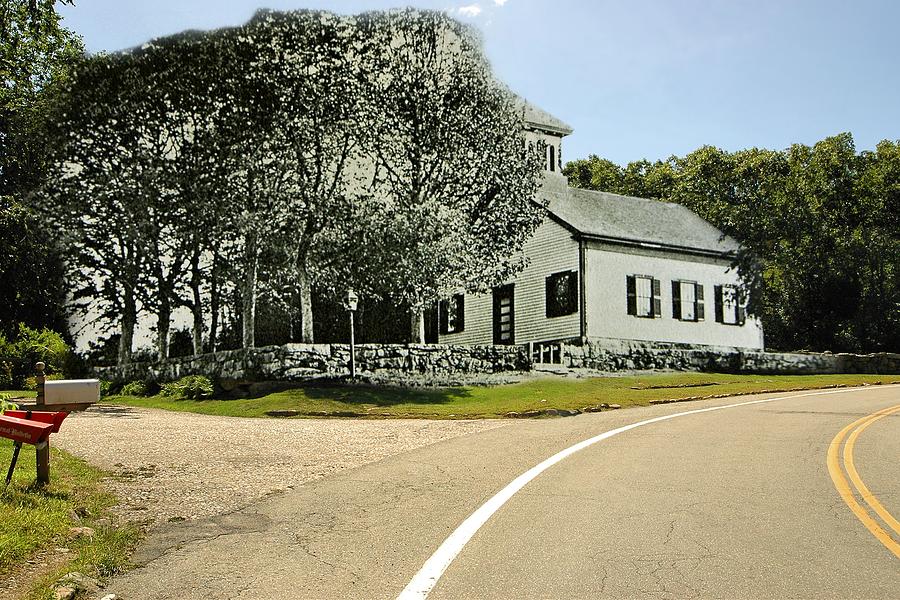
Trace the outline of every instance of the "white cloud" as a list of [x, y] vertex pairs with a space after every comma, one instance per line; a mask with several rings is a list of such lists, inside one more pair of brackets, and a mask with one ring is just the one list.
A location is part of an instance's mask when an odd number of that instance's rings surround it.
[[494, 4], [501, 7], [504, 6], [507, 1], [508, 0], [494, 0]]
[[461, 15], [469, 17], [475, 17], [482, 12], [482, 8], [477, 4], [470, 5], [464, 6], [458, 8], [457, 10]]

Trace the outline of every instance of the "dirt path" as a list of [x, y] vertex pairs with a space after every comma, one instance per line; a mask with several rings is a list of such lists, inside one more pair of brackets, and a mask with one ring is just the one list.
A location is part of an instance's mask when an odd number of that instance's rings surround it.
[[219, 515], [247, 505], [262, 498], [326, 476], [446, 439], [503, 426], [505, 421], [491, 420], [480, 421], [256, 419], [212, 416], [113, 406], [100, 406], [69, 417], [59, 433], [52, 438], [55, 445], [117, 475], [108, 482], [121, 501], [116, 513], [125, 519], [141, 521], [148, 525]]

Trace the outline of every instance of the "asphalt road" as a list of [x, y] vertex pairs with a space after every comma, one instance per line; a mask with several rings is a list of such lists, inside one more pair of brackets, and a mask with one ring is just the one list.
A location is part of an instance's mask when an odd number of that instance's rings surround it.
[[[900, 405], [900, 385], [815, 394], [804, 393], [721, 399], [537, 421], [518, 421], [504, 427], [443, 442], [327, 478], [226, 516], [174, 525], [153, 534], [137, 553], [139, 568], [112, 582], [107, 590], [127, 598], [396, 598], [448, 537], [478, 508], [527, 470], [576, 443], [629, 424], [666, 415], [775, 397], [784, 399], [685, 415], [633, 428], [582, 449], [541, 472], [487, 518], [438, 579], [428, 598], [900, 598], [900, 558], [889, 542], [900, 548], [900, 535], [848, 485], [852, 498], [889, 539], [881, 541], [843, 499], [826, 463], [830, 444], [849, 443], [852, 431], [834, 440], [846, 426], [880, 410]], [[855, 471], [889, 518], [900, 517], [900, 411], [865, 424], [852, 442]], [[838, 445], [838, 477], [846, 477], [846, 447]]]

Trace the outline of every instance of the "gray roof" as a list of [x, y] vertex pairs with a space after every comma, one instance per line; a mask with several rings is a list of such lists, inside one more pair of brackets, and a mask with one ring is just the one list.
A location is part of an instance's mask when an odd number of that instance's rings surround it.
[[565, 136], [573, 133], [573, 129], [566, 123], [527, 101], [523, 99], [519, 99], [520, 106], [524, 111], [524, 119], [526, 123], [538, 129]]
[[565, 191], [548, 191], [541, 194], [549, 201], [548, 210], [554, 215], [584, 236], [601, 238], [628, 243], [653, 244], [671, 248], [678, 248], [718, 254], [733, 253], [739, 249], [738, 242], [721, 231], [692, 211], [678, 204], [589, 190], [566, 187]]

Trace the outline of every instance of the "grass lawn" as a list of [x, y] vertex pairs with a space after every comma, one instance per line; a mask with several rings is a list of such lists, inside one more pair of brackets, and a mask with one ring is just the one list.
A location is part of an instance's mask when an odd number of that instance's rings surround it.
[[[32, 573], [33, 577], [21, 592], [23, 598], [52, 598], [51, 585], [61, 576], [74, 570], [95, 578], [103, 578], [125, 568], [131, 550], [138, 540], [139, 531], [135, 526], [113, 527], [105, 512], [117, 501], [102, 485], [101, 480], [106, 474], [81, 460], [51, 447], [51, 484], [43, 489], [35, 486], [35, 452], [33, 446], [23, 445], [12, 482], [6, 490], [0, 489], [0, 579], [5, 579], [27, 560], [37, 558], [48, 565]], [[10, 440], [0, 439], [0, 465], [4, 479], [12, 455], [13, 445]], [[93, 537], [69, 538], [69, 529], [75, 526], [86, 526], [96, 530]], [[79, 523], [73, 518], [74, 514], [83, 515]], [[69, 552], [57, 551], [59, 547], [66, 548]]]
[[16, 398], [32, 398], [36, 397], [36, 391], [22, 390], [4, 390], [0, 392], [0, 396], [5, 395], [14, 400]]
[[471, 386], [441, 389], [404, 388], [343, 385], [300, 387], [249, 399], [176, 400], [159, 396], [150, 397], [116, 396], [103, 400], [109, 403], [225, 416], [264, 417], [269, 410], [298, 410], [302, 416], [351, 416], [421, 418], [489, 418], [502, 416], [506, 413], [545, 409], [581, 409], [603, 403], [618, 404], [623, 407], [647, 405], [653, 400], [818, 388], [841, 385], [847, 386], [900, 382], [900, 375], [862, 375], [772, 376], [712, 374], [684, 372], [625, 377], [601, 377], [585, 379], [550, 378], [529, 380], [522, 383], [487, 387]]

